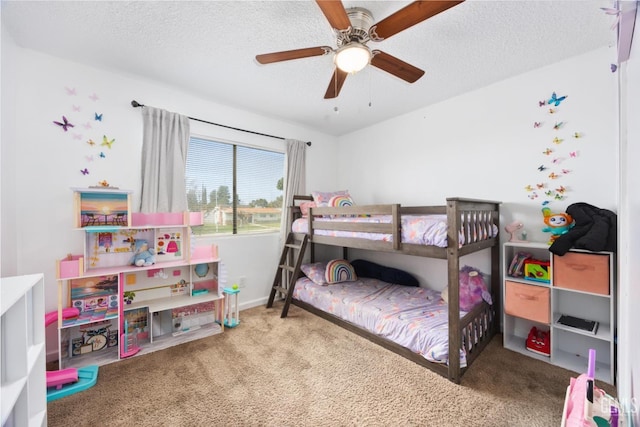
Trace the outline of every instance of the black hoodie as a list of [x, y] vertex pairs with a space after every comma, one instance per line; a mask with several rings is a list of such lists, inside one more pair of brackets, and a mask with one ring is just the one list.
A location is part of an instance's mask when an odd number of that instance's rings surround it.
[[570, 215], [575, 222], [575, 226], [566, 233], [558, 237], [550, 247], [549, 250], [556, 255], [563, 255], [572, 248], [581, 249], [585, 249], [596, 252], [603, 251], [616, 252], [617, 248], [617, 215], [613, 212], [605, 209], [601, 209], [586, 203], [576, 203], [571, 205], [566, 209], [566, 213]]

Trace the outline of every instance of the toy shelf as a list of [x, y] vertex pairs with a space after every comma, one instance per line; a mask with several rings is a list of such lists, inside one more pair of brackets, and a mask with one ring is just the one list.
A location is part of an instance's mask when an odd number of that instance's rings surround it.
[[[222, 319], [224, 296], [218, 284], [218, 272], [220, 261], [216, 245], [193, 245], [191, 227], [203, 225], [203, 214], [199, 212], [155, 213], [131, 213], [131, 190], [87, 188], [74, 188], [74, 227], [84, 232], [83, 254], [72, 254], [57, 262], [59, 362], [61, 367], [70, 366], [79, 368], [90, 364], [101, 365], [224, 331]], [[186, 316], [184, 325], [193, 325], [192, 329], [174, 330], [172, 320], [177, 315]], [[63, 310], [69, 307], [80, 308], [80, 316], [74, 319], [61, 319]], [[145, 262], [151, 262], [148, 256], [154, 256], [153, 264], [146, 266], [132, 265], [134, 255], [143, 252]], [[92, 315], [95, 306], [100, 307], [99, 315]], [[154, 322], [158, 327], [154, 336]]]

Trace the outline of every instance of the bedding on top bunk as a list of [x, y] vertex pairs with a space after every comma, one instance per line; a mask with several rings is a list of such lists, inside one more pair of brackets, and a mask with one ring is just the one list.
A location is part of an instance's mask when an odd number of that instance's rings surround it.
[[[443, 247], [447, 247], [447, 215], [441, 214], [433, 214], [429, 215], [401, 215], [401, 241], [405, 243]], [[314, 235], [338, 237], [347, 237], [390, 242], [394, 239], [391, 234], [332, 230], [314, 229]], [[392, 215], [373, 215], [368, 217], [353, 217], [315, 218], [316, 221], [372, 223], [391, 223]], [[296, 233], [308, 233], [308, 217], [303, 217], [295, 220], [292, 225], [292, 231]], [[480, 229], [471, 234], [482, 240], [497, 236], [497, 228], [494, 224], [491, 230]], [[464, 244], [464, 234], [460, 232], [460, 244]]]
[[[447, 363], [449, 342], [448, 325], [448, 307], [441, 297], [441, 292], [419, 287], [390, 284], [377, 279], [360, 277], [353, 281], [346, 281], [328, 285], [323, 285], [316, 283], [307, 277], [302, 277], [297, 281], [294, 291], [293, 298], [307, 303], [315, 307], [401, 345], [435, 363]], [[466, 354], [460, 349], [460, 367], [466, 367]], [[460, 311], [460, 317], [464, 316], [468, 312]]]

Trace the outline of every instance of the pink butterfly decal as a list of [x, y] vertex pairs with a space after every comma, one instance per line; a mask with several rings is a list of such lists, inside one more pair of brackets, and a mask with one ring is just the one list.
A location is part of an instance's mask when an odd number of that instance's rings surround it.
[[99, 98], [97, 94], [94, 93], [88, 97], [93, 101], [97, 101]]
[[541, 122], [534, 122], [534, 128], [539, 128], [541, 126]]
[[80, 112], [81, 109], [80, 106], [72, 105], [72, 107], [73, 111]]
[[565, 174], [567, 174], [571, 172], [570, 170], [566, 169], [562, 169], [562, 173]]
[[66, 90], [67, 95], [71, 96], [75, 96], [76, 94], [76, 89], [74, 88], [65, 87], [65, 92]]
[[74, 133], [73, 136], [74, 139], [78, 140], [82, 139], [82, 134], [78, 134]]
[[86, 168], [79, 171], [84, 175], [85, 175], [89, 174], [89, 170]]
[[574, 152], [570, 152], [569, 155], [572, 159], [573, 158], [577, 157], [577, 153], [578, 155], [577, 151], [572, 151]]
[[74, 125], [69, 122], [65, 116], [62, 116], [62, 121], [64, 122], [53, 121], [53, 123], [57, 125], [62, 127], [62, 129], [66, 132], [70, 127], [74, 127]]
[[92, 155], [88, 155], [90, 156], [85, 156], [85, 158], [88, 162], [92, 162], [94, 159]]
[[551, 161], [555, 164], [559, 164], [562, 160], [562, 158], [555, 158]]
[[86, 123], [82, 125], [85, 129], [91, 129], [92, 127], [91, 123], [89, 122]]
[[548, 148], [546, 150], [542, 152], [542, 153], [546, 155], [550, 155], [553, 151], [552, 149]]

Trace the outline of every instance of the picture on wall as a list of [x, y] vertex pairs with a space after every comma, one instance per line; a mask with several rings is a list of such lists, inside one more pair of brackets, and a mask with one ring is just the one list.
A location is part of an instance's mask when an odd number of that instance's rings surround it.
[[79, 210], [77, 219], [80, 227], [101, 226], [127, 226], [129, 222], [129, 193], [97, 192], [79, 192]]

